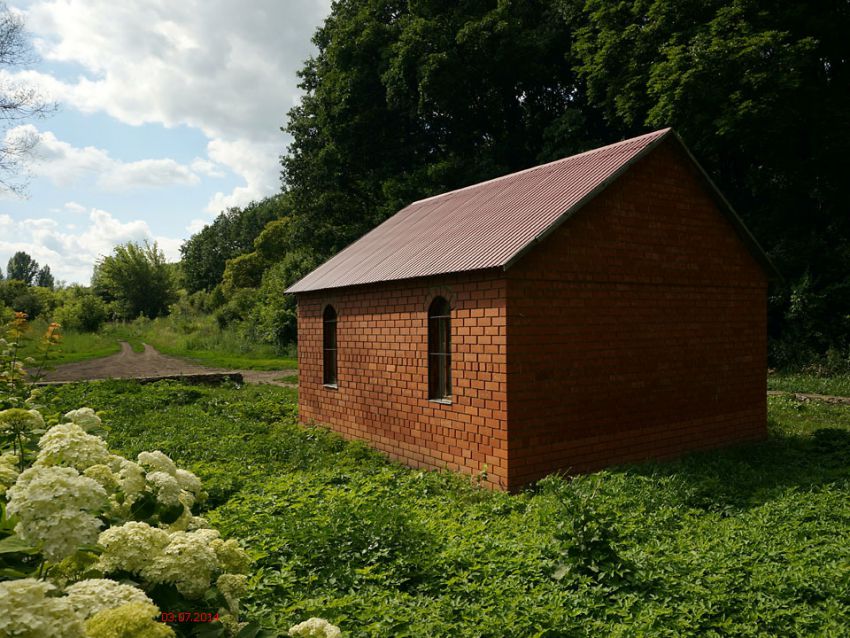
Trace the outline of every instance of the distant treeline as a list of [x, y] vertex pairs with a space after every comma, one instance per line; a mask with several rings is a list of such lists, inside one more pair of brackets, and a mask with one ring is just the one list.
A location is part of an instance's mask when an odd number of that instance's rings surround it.
[[479, 0], [452, 2], [433, 0], [340, 0], [313, 38], [319, 51], [299, 71], [304, 98], [288, 115], [284, 129], [293, 139], [282, 159], [282, 194], [223, 215], [184, 244], [182, 265], [186, 288], [218, 314], [221, 323], [246, 322], [261, 340], [284, 341], [294, 339], [294, 303], [281, 295], [288, 284], [411, 201], [665, 126], [675, 127], [758, 238], [785, 279], [772, 286], [769, 311], [772, 364], [785, 367], [816, 363], [847, 367], [850, 354], [850, 188], [845, 157], [850, 141], [850, 4], [844, 1], [779, 3], [762, 0], [667, 1]]

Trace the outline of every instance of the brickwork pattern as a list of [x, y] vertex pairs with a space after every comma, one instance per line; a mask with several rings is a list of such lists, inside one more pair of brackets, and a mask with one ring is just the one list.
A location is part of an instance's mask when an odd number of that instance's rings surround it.
[[[506, 282], [502, 277], [458, 275], [423, 281], [377, 285], [298, 295], [299, 346], [299, 401], [301, 422], [326, 424], [347, 438], [363, 439], [392, 457], [415, 467], [440, 468], [485, 476], [493, 487], [507, 487]], [[427, 310], [437, 295], [447, 298], [451, 306], [451, 349], [452, 403], [444, 404], [428, 400], [427, 349]], [[338, 388], [325, 387], [322, 383], [322, 313], [326, 304], [332, 304], [337, 312]]]
[[[618, 463], [668, 457], [736, 442], [762, 439], [766, 434], [766, 276], [712, 198], [694, 167], [674, 142], [667, 140], [505, 272], [479, 272], [299, 294], [300, 411], [302, 422], [326, 424], [346, 437], [361, 439], [413, 467], [442, 468], [474, 474], [486, 470], [489, 485], [512, 490], [554, 471], [585, 472]], [[444, 405], [427, 399], [427, 308], [437, 294], [449, 299], [452, 309], [452, 404]], [[329, 302], [338, 312], [338, 389], [322, 386], [322, 311]]]
[[693, 167], [675, 144], [666, 141], [508, 271], [508, 372], [510, 488], [516, 487], [556, 470], [587, 471], [618, 463], [675, 456], [689, 450], [713, 448], [736, 441], [757, 440], [766, 436], [766, 276], [720, 211]]

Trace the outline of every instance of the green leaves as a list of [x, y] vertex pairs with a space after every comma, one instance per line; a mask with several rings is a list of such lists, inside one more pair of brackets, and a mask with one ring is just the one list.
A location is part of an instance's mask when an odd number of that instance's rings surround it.
[[14, 535], [1, 539], [0, 542], [0, 554], [15, 554], [17, 553], [33, 555], [38, 553], [39, 549], [23, 541]]
[[146, 241], [143, 245], [132, 242], [116, 246], [112, 255], [102, 257], [96, 265], [92, 279], [92, 289], [105, 300], [113, 302], [117, 315], [125, 319], [134, 319], [141, 315], [151, 318], [167, 314], [169, 304], [176, 300], [175, 282], [169, 269], [163, 253], [156, 244], [150, 244]]
[[[346, 638], [415, 636], [502, 637], [612, 635], [841, 635], [850, 621], [850, 462], [850, 407], [774, 396], [770, 399], [771, 437], [766, 443], [690, 456], [678, 461], [615, 469], [569, 480], [552, 476], [518, 496], [478, 490], [470, 479], [447, 473], [415, 471], [392, 464], [363, 444], [346, 442], [320, 429], [297, 425], [294, 390], [272, 387], [218, 388], [192, 387], [170, 382], [141, 386], [113, 382], [46, 389], [43, 398], [60, 413], [78, 405], [82, 394], [94, 409], [110, 411], [110, 442], [131, 456], [142, 449], [161, 449], [199, 474], [211, 493], [207, 516], [222, 535], [244, 538], [257, 567], [242, 605], [244, 617], [253, 621], [245, 635], [265, 636], [260, 626], [283, 633], [294, 623], [319, 615], [342, 627]], [[181, 609], [179, 592], [155, 592], [162, 609]], [[215, 594], [203, 604], [216, 607]], [[216, 631], [212, 624], [196, 631]]]

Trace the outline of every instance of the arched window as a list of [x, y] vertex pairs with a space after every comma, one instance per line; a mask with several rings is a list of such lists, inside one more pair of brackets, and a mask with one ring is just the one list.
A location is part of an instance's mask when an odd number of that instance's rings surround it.
[[338, 382], [337, 375], [337, 314], [333, 306], [327, 305], [323, 313], [323, 383], [326, 385], [336, 386]]
[[451, 396], [451, 383], [450, 372], [451, 366], [450, 343], [450, 307], [448, 301], [442, 297], [437, 297], [432, 302], [428, 311], [428, 356], [429, 378], [429, 399], [436, 400], [448, 400]]

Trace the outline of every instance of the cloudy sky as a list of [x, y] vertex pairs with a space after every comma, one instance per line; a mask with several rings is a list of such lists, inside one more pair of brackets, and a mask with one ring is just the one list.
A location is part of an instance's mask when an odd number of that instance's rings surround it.
[[25, 68], [0, 68], [0, 83], [24, 82], [37, 86], [60, 105], [57, 113], [45, 119], [19, 123], [4, 133], [8, 139], [26, 135], [38, 140], [28, 164], [29, 182], [26, 199], [0, 194], [0, 266], [3, 270], [13, 251], [25, 250], [42, 264], [49, 264], [57, 279], [88, 284], [94, 260], [122, 241], [156, 239], [169, 258], [177, 260], [181, 242], [226, 207], [247, 203], [279, 190], [279, 157], [289, 141], [279, 129], [298, 96], [296, 71], [313, 50], [310, 38], [329, 10], [330, 0], [9, 0], [8, 7], [22, 13], [40, 61]]

